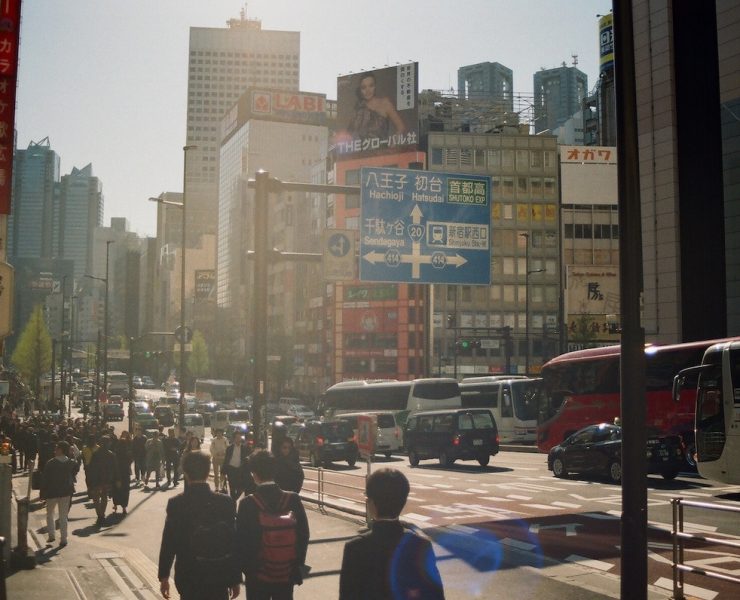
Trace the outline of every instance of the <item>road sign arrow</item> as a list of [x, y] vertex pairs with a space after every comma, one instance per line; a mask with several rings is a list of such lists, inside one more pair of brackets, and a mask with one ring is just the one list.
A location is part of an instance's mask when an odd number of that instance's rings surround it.
[[372, 264], [376, 264], [385, 262], [385, 255], [382, 253], [371, 251], [364, 255], [362, 259], [366, 260]]
[[566, 523], [551, 525], [542, 525], [535, 523], [530, 525], [529, 532], [537, 535], [540, 531], [544, 530], [565, 529], [566, 535], [568, 537], [577, 535], [577, 527], [584, 525], [580, 523]]
[[412, 223], [416, 224], [420, 224], [421, 222], [421, 218], [423, 214], [421, 210], [418, 205], [419, 204], [415, 204], [410, 214], [411, 214], [412, 219]]
[[453, 255], [455, 256], [447, 256], [447, 263], [455, 266], [460, 267], [464, 265], [468, 262], [464, 257], [458, 254]]

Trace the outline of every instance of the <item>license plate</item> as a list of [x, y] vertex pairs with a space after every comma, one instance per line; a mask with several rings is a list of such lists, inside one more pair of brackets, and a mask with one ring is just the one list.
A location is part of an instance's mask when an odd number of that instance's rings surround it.
[[473, 445], [476, 446], [482, 446], [483, 444], [483, 440], [479, 439], [475, 439], [474, 441], [473, 439]]

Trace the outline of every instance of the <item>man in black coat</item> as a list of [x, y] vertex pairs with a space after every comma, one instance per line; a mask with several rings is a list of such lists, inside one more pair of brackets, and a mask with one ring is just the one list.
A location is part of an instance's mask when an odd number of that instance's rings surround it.
[[92, 499], [97, 516], [96, 526], [103, 526], [108, 502], [114, 486], [118, 479], [118, 470], [115, 455], [110, 451], [111, 441], [107, 436], [103, 436], [100, 441], [100, 447], [92, 455], [87, 471], [87, 476], [90, 498]]
[[[182, 463], [186, 486], [184, 492], [172, 498], [168, 502], [159, 558], [158, 578], [160, 582], [160, 591], [165, 599], [170, 597], [169, 575], [174, 560], [175, 566], [175, 584], [182, 600], [225, 600], [230, 595], [235, 599], [240, 593], [240, 579], [239, 564], [235, 551], [234, 527], [235, 509], [233, 500], [225, 495], [212, 492], [207, 481], [210, 470], [210, 458], [202, 452], [190, 452]], [[199, 532], [206, 536], [204, 545], [198, 543]], [[207, 554], [208, 563], [204, 562], [198, 553]]]
[[[237, 516], [237, 537], [240, 563], [245, 576], [247, 600], [292, 600], [294, 585], [302, 584], [302, 568], [305, 562], [309, 539], [309, 527], [305, 510], [298, 494], [281, 490], [274, 480], [275, 470], [275, 459], [267, 450], [257, 450], [250, 458], [249, 462], [256, 487], [255, 492], [241, 500]], [[268, 539], [280, 541], [273, 548], [275, 552], [266, 551], [264, 534], [265, 528], [276, 525], [277, 520], [283, 522], [276, 526], [282, 530], [269, 532]], [[293, 537], [290, 547], [285, 541]], [[266, 516], [271, 517], [268, 525]]]
[[408, 480], [401, 472], [394, 469], [381, 469], [371, 474], [366, 483], [367, 509], [373, 521], [372, 530], [350, 541], [345, 545], [340, 577], [340, 600], [373, 600], [422, 598], [426, 600], [444, 600], [444, 591], [430, 540], [403, 528], [398, 519], [405, 505], [410, 489]]

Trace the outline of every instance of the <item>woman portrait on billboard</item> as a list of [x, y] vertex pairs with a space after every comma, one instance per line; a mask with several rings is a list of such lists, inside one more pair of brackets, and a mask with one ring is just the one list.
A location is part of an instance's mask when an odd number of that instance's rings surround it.
[[391, 134], [390, 127], [392, 125], [395, 133], [406, 133], [407, 128], [393, 104], [389, 98], [376, 95], [376, 75], [371, 71], [362, 75], [355, 93], [356, 97], [355, 112], [348, 126], [348, 131], [356, 138], [386, 138]]

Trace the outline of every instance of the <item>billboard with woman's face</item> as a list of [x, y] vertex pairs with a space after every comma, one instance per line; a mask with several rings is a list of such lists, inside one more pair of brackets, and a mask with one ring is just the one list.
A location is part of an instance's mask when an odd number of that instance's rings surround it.
[[338, 78], [337, 102], [338, 106], [337, 128], [334, 140], [334, 147], [338, 160], [368, 155], [397, 153], [415, 149], [418, 143], [418, 62], [349, 75]]

